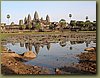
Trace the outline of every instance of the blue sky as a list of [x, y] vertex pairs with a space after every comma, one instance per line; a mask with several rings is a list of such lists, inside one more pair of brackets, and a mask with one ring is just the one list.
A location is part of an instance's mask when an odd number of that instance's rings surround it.
[[68, 22], [69, 22], [70, 18], [69, 18], [68, 14], [70, 13], [72, 14], [72, 18], [70, 19], [74, 20], [81, 20], [85, 21], [85, 17], [88, 16], [91, 21], [97, 20], [96, 19], [96, 1], [2, 1], [1, 4], [1, 22], [6, 22], [7, 24], [8, 19], [7, 21], [7, 17], [6, 19], [7, 14], [10, 14], [11, 18], [10, 17], [10, 22], [12, 22], [12, 21], [16, 23], [19, 23], [17, 22], [21, 19], [23, 19], [29, 15], [27, 14], [30, 14], [33, 20], [34, 14], [34, 12], [37, 11], [39, 15], [39, 18], [43, 17], [43, 19], [45, 19], [47, 14], [50, 16], [50, 20], [53, 21], [58, 21], [63, 18], [64, 19]]

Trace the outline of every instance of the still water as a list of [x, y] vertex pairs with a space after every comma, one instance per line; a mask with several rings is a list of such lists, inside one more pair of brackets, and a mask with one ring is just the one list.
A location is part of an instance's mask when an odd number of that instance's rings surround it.
[[65, 66], [69, 66], [74, 63], [78, 63], [78, 57], [77, 59], [76, 55], [82, 53], [80, 52], [84, 52], [84, 49], [87, 47], [91, 47], [96, 46], [96, 43], [92, 42], [94, 41], [87, 42], [89, 43], [82, 41], [84, 42], [79, 43], [75, 43], [74, 41], [73, 45], [71, 41], [67, 41], [63, 43], [63, 44], [59, 42], [57, 43], [40, 44], [28, 43], [17, 43], [11, 44], [13, 43], [8, 43], [5, 45], [3, 45], [15, 52], [19, 54], [21, 54], [30, 50], [34, 52], [37, 56], [37, 57], [33, 59], [28, 61], [29, 62], [25, 62], [25, 64], [36, 65], [46, 67], [52, 68], [56, 68]]

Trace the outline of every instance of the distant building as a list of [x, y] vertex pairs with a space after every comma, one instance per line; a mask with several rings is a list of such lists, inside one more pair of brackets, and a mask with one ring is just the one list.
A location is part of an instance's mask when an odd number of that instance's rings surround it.
[[0, 23], [1, 25], [0, 24], [1, 27], [1, 31], [4, 31], [5, 29], [6, 23]]

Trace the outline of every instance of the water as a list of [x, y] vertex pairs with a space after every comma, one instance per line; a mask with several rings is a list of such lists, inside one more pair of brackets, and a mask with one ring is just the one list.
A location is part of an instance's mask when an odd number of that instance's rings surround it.
[[87, 43], [83, 41], [82, 43], [75, 43], [74, 41], [72, 45], [72, 42], [68, 41], [67, 41], [62, 44], [60, 42], [56, 43], [41, 44], [37, 43], [19, 43], [19, 42], [14, 44], [10, 43], [8, 43], [5, 45], [3, 45], [15, 52], [19, 54], [21, 54], [30, 50], [32, 50], [37, 56], [37, 57], [33, 59], [28, 61], [29, 62], [25, 62], [25, 64], [35, 65], [51, 68], [56, 68], [66, 66], [70, 65], [69, 66], [74, 63], [78, 63], [78, 57], [77, 59], [76, 55], [82, 53], [80, 52], [84, 52], [84, 49], [87, 47], [97, 46], [95, 45], [97, 44], [92, 41], [89, 42], [91, 43]]

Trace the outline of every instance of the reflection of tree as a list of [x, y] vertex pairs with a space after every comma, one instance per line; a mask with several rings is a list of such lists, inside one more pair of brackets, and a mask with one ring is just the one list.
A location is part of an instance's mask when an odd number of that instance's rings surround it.
[[47, 48], [49, 51], [50, 47], [50, 43], [47, 44]]
[[85, 41], [86, 45], [86, 47], [88, 47], [90, 43], [90, 41]]
[[86, 47], [88, 47], [88, 43], [86, 43]]
[[28, 49], [28, 43], [25, 43], [25, 48]]
[[28, 47], [30, 52], [32, 49], [32, 43], [29, 43]]
[[72, 47], [70, 47], [70, 50], [72, 50]]
[[30, 50], [29, 51], [33, 50], [32, 49], [32, 43], [28, 42], [30, 43], [25, 43], [25, 48]]
[[20, 47], [24, 47], [24, 42], [20, 42]]
[[81, 44], [79, 43], [84, 43], [84, 41], [76, 41], [76, 43]]
[[59, 43], [61, 45], [59, 46], [65, 47], [66, 45], [66, 41], [63, 41]]
[[75, 42], [77, 41], [70, 41], [70, 42], [72, 45], [77, 43]]

